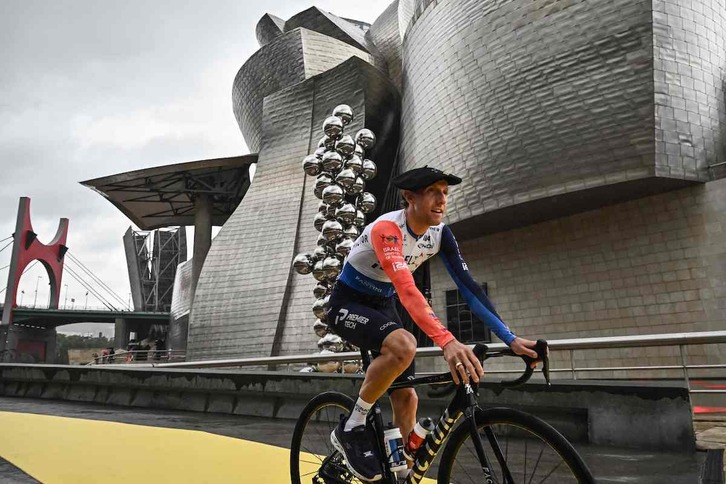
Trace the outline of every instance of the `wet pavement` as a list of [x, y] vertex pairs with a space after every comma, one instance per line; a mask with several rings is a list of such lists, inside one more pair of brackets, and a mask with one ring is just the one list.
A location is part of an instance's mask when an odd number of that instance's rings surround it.
[[[37, 414], [126, 423], [148, 426], [204, 431], [225, 436], [288, 448], [295, 422], [291, 420], [262, 418], [138, 408], [104, 406], [95, 404], [1, 397], [0, 402], [0, 411]], [[705, 452], [662, 452], [578, 444], [576, 447], [590, 467], [599, 483], [697, 483], [706, 456]], [[18, 469], [11, 463], [0, 459], [0, 483], [32, 483], [37, 481]], [[123, 459], [123, 455], [109, 455], [109, 459]], [[8, 434], [3, 438], [12, 439]]]

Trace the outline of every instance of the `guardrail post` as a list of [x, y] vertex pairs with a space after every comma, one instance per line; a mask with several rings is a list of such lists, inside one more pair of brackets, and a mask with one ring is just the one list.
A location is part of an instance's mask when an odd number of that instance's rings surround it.
[[689, 392], [691, 391], [688, 371], [686, 357], [685, 349], [685, 345], [681, 344], [682, 345], [679, 345], [682, 363], [683, 372], [686, 385]]

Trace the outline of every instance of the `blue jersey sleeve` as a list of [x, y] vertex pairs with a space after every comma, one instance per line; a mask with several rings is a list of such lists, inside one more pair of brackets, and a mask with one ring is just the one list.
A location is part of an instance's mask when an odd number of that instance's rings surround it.
[[448, 226], [444, 226], [442, 231], [441, 248], [439, 253], [447, 270], [473, 313], [489, 327], [497, 336], [500, 340], [509, 345], [516, 337], [501, 319], [486, 295], [471, 275], [460, 253], [458, 244]]

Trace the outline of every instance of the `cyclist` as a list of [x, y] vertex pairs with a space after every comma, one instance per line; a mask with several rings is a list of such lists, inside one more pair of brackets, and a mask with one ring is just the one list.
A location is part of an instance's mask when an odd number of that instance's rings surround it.
[[[354, 243], [331, 294], [328, 320], [332, 330], [352, 344], [372, 351], [374, 357], [367, 371], [356, 403], [350, 415], [341, 421], [331, 435], [332, 444], [343, 454], [350, 471], [360, 479], [375, 482], [382, 477], [381, 465], [371, 428], [366, 423], [366, 416], [374, 402], [381, 398], [393, 381], [412, 380], [415, 373], [414, 358], [417, 346], [415, 337], [404, 329], [394, 307], [394, 291], [417, 325], [442, 349], [455, 382], [468, 382], [467, 371], [476, 383], [483, 374], [482, 366], [469, 347], [461, 343], [444, 327], [414, 283], [412, 272], [425, 261], [438, 253], [473, 313], [516, 353], [536, 358], [535, 342], [515, 336], [503, 322], [486, 296], [470, 274], [451, 231], [442, 221], [446, 210], [449, 186], [461, 183], [461, 178], [427, 166], [408, 171], [394, 178], [391, 183], [401, 190], [404, 208], [381, 216], [366, 227]], [[409, 387], [389, 392], [395, 424], [406, 438], [415, 425], [418, 399], [414, 389]]]

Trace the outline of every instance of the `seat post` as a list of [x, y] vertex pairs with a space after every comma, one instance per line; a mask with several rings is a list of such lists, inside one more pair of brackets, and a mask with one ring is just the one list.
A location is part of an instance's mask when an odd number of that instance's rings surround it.
[[362, 361], [363, 365], [363, 371], [366, 372], [370, 364], [371, 360], [369, 351], [361, 348], [360, 351]]

